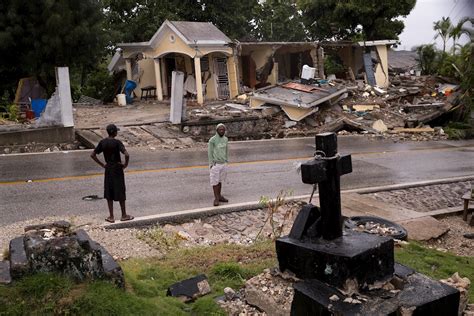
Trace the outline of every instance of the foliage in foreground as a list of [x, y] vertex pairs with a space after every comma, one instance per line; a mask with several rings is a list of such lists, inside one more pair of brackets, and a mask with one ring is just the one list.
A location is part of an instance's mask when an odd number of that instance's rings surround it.
[[[273, 243], [267, 242], [253, 245], [249, 247], [232, 245], [225, 245], [175, 250], [164, 258], [142, 259], [133, 259], [121, 263], [125, 273], [127, 287], [126, 291], [118, 289], [110, 283], [99, 281], [78, 284], [66, 277], [50, 274], [39, 274], [27, 277], [11, 286], [0, 286], [0, 315], [51, 315], [60, 314], [85, 315], [226, 315], [213, 299], [223, 294], [223, 289], [228, 286], [237, 289], [243, 285], [245, 280], [261, 272], [264, 268], [275, 266]], [[208, 277], [212, 290], [211, 294], [197, 300], [192, 304], [185, 304], [174, 298], [166, 297], [166, 289], [174, 283], [204, 272]]]
[[[123, 291], [106, 282], [100, 281], [78, 284], [65, 277], [49, 274], [39, 274], [27, 277], [11, 286], [0, 286], [0, 315], [52, 315], [59, 314], [84, 315], [225, 315], [213, 299], [223, 294], [224, 287], [240, 288], [246, 280], [259, 273], [265, 268], [276, 265], [273, 241], [265, 241], [250, 246], [222, 245], [210, 247], [199, 247], [175, 250], [163, 258], [131, 259], [121, 263], [126, 277], [127, 289]], [[415, 242], [396, 250], [396, 261], [436, 279], [447, 278], [457, 271], [462, 276], [474, 280], [473, 257], [462, 257], [425, 248]], [[208, 277], [213, 292], [191, 304], [185, 304], [174, 298], [166, 297], [166, 290], [169, 285], [204, 272]], [[470, 303], [474, 302], [474, 294], [471, 290]]]

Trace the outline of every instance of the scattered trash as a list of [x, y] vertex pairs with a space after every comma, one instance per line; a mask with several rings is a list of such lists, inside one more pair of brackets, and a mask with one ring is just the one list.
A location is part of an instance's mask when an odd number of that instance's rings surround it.
[[81, 199], [87, 201], [91, 201], [103, 199], [104, 198], [97, 196], [99, 195], [87, 195], [89, 196], [85, 196]]

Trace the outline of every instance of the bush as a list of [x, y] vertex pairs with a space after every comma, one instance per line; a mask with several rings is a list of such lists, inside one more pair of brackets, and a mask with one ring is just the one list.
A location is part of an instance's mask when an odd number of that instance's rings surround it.
[[332, 55], [327, 55], [325, 59], [324, 60], [324, 70], [326, 75], [331, 74], [337, 74], [343, 72], [344, 72], [345, 69], [341, 60], [338, 56]]
[[108, 70], [105, 64], [101, 64], [96, 70], [87, 75], [87, 78], [84, 85], [81, 89], [81, 94], [101, 100], [105, 102], [112, 102], [115, 96], [115, 80], [114, 76], [109, 74]]
[[437, 61], [437, 53], [434, 44], [429, 44], [425, 45], [421, 45], [416, 48], [417, 55], [418, 55], [416, 59], [423, 75], [430, 75], [436, 73]]

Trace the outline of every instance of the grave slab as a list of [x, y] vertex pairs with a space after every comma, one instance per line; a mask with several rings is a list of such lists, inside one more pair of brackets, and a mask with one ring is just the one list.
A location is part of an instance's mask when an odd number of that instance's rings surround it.
[[[457, 315], [459, 303], [459, 293], [456, 289], [438, 281], [433, 280], [402, 265], [395, 264], [395, 276], [401, 280], [399, 293], [381, 289], [359, 293], [368, 300], [357, 304], [345, 302], [346, 297], [336, 288], [317, 280], [305, 280], [294, 285], [295, 293], [292, 304], [291, 315], [410, 315], [414, 316], [443, 315]], [[329, 299], [335, 295], [337, 299]]]

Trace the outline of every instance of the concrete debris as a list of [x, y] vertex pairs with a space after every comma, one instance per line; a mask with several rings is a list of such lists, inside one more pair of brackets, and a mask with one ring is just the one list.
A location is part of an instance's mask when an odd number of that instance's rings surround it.
[[383, 133], [387, 131], [388, 129], [387, 127], [381, 119], [377, 120], [372, 124], [372, 128], [381, 133]]
[[263, 273], [256, 276], [246, 281], [245, 286], [245, 300], [249, 305], [254, 306], [268, 315], [285, 316], [290, 314], [291, 304], [294, 292], [292, 285], [294, 281], [286, 280], [279, 276], [279, 269], [273, 268], [275, 269], [265, 269]]
[[449, 278], [440, 280], [441, 282], [453, 287], [457, 289], [460, 293], [460, 298], [458, 315], [463, 315], [463, 313], [466, 309], [468, 304], [469, 296], [469, 290], [471, 282], [467, 277], [460, 277], [458, 272], [456, 272]]
[[293, 121], [285, 121], [284, 126], [285, 128], [289, 128], [293, 127], [297, 125], [297, 122]]
[[171, 296], [176, 297], [180, 299], [184, 302], [189, 302], [193, 301], [198, 298], [208, 294], [211, 292], [211, 289], [206, 276], [202, 274], [195, 277], [178, 282], [170, 286], [167, 291], [167, 296]]

